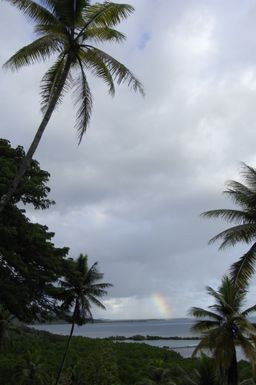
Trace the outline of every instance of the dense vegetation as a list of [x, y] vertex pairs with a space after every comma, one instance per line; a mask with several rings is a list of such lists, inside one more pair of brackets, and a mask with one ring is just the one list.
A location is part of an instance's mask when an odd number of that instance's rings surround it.
[[[158, 384], [156, 383], [167, 384], [173, 381], [178, 384], [185, 385], [186, 374], [192, 375], [194, 369], [200, 368], [200, 359], [195, 358], [185, 359], [175, 352], [143, 344], [114, 342], [98, 339], [90, 339], [82, 337], [73, 337], [63, 374], [60, 383], [64, 385], [83, 385], [87, 384], [108, 385]], [[67, 338], [43, 332], [14, 334], [12, 339], [13, 343], [4, 352], [0, 352], [0, 379], [8, 379], [8, 385], [18, 385], [17, 378], [24, 376], [33, 368], [41, 378], [41, 383], [52, 384], [54, 380], [65, 346]], [[252, 372], [249, 363], [240, 362], [240, 381], [252, 376]], [[40, 382], [31, 382], [31, 384], [40, 384]]]
[[[49, 178], [49, 173], [40, 169], [38, 162], [33, 160], [21, 183], [12, 198], [11, 202], [5, 208], [0, 217], [0, 303], [20, 320], [27, 321], [46, 316], [49, 311], [53, 312], [55, 307], [55, 301], [58, 297], [58, 291], [55, 285], [64, 272], [68, 248], [56, 248], [52, 242], [54, 233], [50, 232], [47, 227], [38, 223], [32, 223], [26, 215], [24, 209], [16, 205], [20, 202], [26, 205], [30, 204], [36, 209], [47, 209], [52, 203], [47, 196], [50, 190], [47, 185]], [[12, 148], [8, 140], [0, 139], [0, 194], [6, 192], [20, 164], [25, 157], [25, 153], [22, 147]]]

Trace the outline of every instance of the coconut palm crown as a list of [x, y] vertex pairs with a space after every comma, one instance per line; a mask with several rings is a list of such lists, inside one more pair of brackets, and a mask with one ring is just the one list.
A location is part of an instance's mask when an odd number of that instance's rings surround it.
[[232, 180], [227, 183], [227, 188], [224, 192], [238, 207], [237, 209], [233, 208], [229, 209], [221, 209], [211, 210], [203, 213], [202, 216], [209, 218], [220, 218], [233, 225], [215, 236], [210, 241], [210, 243], [221, 240], [220, 250], [235, 245], [242, 242], [250, 245], [250, 249], [235, 263], [231, 266], [231, 275], [235, 282], [242, 285], [246, 284], [253, 274], [255, 269], [256, 257], [256, 170], [242, 162], [242, 171], [241, 173], [245, 182], [245, 184]]
[[108, 294], [106, 289], [113, 285], [109, 283], [100, 282], [103, 277], [103, 273], [99, 272], [98, 268], [98, 264], [96, 261], [89, 269], [88, 264], [88, 259], [87, 255], [80, 254], [77, 260], [71, 260], [64, 279], [60, 280], [60, 284], [63, 289], [61, 310], [68, 313], [72, 308], [72, 317], [67, 316], [74, 324], [81, 325], [93, 319], [91, 308], [92, 304], [93, 304], [100, 308], [105, 309], [105, 305], [98, 299]]
[[34, 29], [37, 39], [22, 48], [17, 52], [5, 63], [4, 67], [17, 70], [24, 66], [30, 65], [47, 59], [54, 55], [55, 61], [42, 78], [41, 87], [41, 97], [43, 117], [26, 157], [17, 175], [9, 192], [1, 199], [0, 206], [1, 211], [12, 195], [29, 165], [43, 133], [56, 106], [61, 100], [66, 91], [73, 88], [74, 92], [74, 102], [76, 109], [76, 126], [79, 144], [86, 131], [92, 113], [92, 96], [87, 77], [88, 70], [97, 77], [102, 79], [107, 86], [110, 94], [115, 95], [115, 84], [127, 83], [133, 90], [143, 93], [143, 88], [141, 84], [127, 67], [101, 49], [101, 44], [110, 42], [119, 43], [125, 40], [125, 35], [115, 29], [116, 25], [129, 16], [135, 10], [131, 5], [114, 3], [106, 1], [102, 3], [93, 3], [89, 0], [6, 0], [20, 10], [30, 19], [34, 22]]
[[[63, 357], [56, 379], [55, 385], [59, 383], [60, 378], [65, 362], [70, 343], [73, 333], [75, 324], [80, 326], [88, 322], [93, 320], [93, 317], [91, 309], [92, 304], [100, 308], [105, 309], [104, 304], [99, 299], [107, 294], [107, 289], [113, 284], [101, 282], [104, 273], [99, 272], [96, 261], [89, 269], [87, 255], [80, 254], [77, 260], [73, 261], [71, 258], [68, 262], [67, 271], [64, 279], [60, 281], [61, 286], [63, 290], [59, 297], [62, 299], [61, 311], [67, 314], [66, 319], [71, 322], [71, 328], [65, 351]], [[68, 314], [72, 311], [71, 316]]]
[[209, 306], [207, 310], [200, 308], [194, 307], [190, 310], [190, 314], [194, 317], [198, 319], [192, 327], [193, 331], [201, 334], [201, 340], [194, 352], [193, 355], [205, 349], [210, 350], [216, 365], [222, 375], [226, 377], [228, 385], [236, 385], [238, 381], [237, 366], [236, 346], [240, 346], [245, 355], [255, 368], [256, 356], [255, 344], [256, 338], [256, 327], [246, 318], [252, 313], [256, 311], [256, 305], [242, 311], [243, 304], [246, 296], [247, 290], [236, 285], [228, 276], [224, 276], [219, 290], [217, 291], [210, 287], [207, 287], [207, 293], [214, 298], [215, 302], [213, 305]]

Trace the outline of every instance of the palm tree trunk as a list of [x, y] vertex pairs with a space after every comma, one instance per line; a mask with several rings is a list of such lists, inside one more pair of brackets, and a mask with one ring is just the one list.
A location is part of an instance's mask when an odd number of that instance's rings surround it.
[[62, 361], [59, 368], [56, 380], [55, 385], [58, 385], [62, 371], [63, 370], [66, 358], [70, 343], [73, 334], [75, 322], [75, 318], [73, 316], [73, 319], [71, 329], [68, 340], [66, 346], [65, 351], [63, 356]]
[[234, 347], [234, 351], [232, 361], [230, 366], [228, 370], [228, 385], [238, 385], [238, 368], [237, 363], [236, 350]]
[[0, 214], [6, 205], [10, 200], [12, 196], [16, 190], [21, 181], [23, 176], [27, 170], [30, 166], [33, 156], [38, 146], [45, 129], [48, 123], [55, 108], [60, 95], [67, 78], [71, 65], [72, 59], [71, 54], [67, 59], [59, 84], [45, 113], [42, 121], [40, 125], [25, 157], [16, 175], [15, 176], [11, 186], [6, 194], [3, 195], [0, 200]]

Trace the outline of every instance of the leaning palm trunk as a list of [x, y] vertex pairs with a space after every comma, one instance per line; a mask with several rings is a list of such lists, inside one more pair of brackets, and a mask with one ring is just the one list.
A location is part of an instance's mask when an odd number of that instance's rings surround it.
[[73, 319], [72, 324], [68, 340], [66, 346], [64, 354], [58, 371], [56, 380], [55, 385], [58, 385], [63, 369], [65, 364], [66, 358], [68, 351], [70, 343], [73, 334], [75, 322], [74, 316]]
[[22, 179], [25, 173], [29, 168], [34, 154], [38, 146], [45, 129], [49, 121], [58, 101], [62, 91], [68, 75], [71, 65], [72, 60], [71, 56], [68, 56], [63, 72], [55, 91], [53, 95], [39, 127], [34, 138], [24, 159], [13, 181], [11, 186], [6, 194], [1, 197], [0, 202], [0, 215], [4, 208], [9, 202], [12, 196], [16, 190]]

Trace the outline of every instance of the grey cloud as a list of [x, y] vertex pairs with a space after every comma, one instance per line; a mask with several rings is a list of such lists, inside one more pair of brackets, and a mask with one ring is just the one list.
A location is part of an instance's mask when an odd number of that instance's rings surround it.
[[[47, 224], [56, 233], [55, 240], [57, 245], [70, 247], [70, 254], [75, 256], [80, 252], [88, 252], [91, 262], [98, 260], [107, 281], [115, 283], [109, 297], [109, 311], [101, 316], [125, 318], [130, 314], [134, 316], [154, 315], [153, 294], [159, 292], [167, 298], [176, 316], [186, 315], [190, 305], [207, 306], [207, 297], [204, 288], [208, 284], [217, 287], [223, 274], [227, 272], [231, 263], [239, 258], [247, 247], [243, 246], [220, 253], [216, 245], [207, 246], [207, 241], [226, 225], [217, 221], [204, 220], [198, 216], [204, 210], [232, 206], [221, 194], [226, 180], [239, 178], [239, 162], [243, 160], [254, 166], [256, 159], [254, 145], [256, 140], [255, 113], [256, 85], [255, 54], [255, 6], [253, 1], [247, 0], [241, 5], [230, 0], [213, 2], [200, 0], [178, 2], [173, 0], [132, 0], [137, 12], [120, 27], [129, 37], [124, 45], [107, 48], [129, 67], [143, 81], [146, 91], [145, 99], [128, 91], [124, 86], [118, 88], [114, 99], [108, 97], [106, 88], [98, 81], [89, 77], [94, 96], [94, 112], [89, 129], [81, 145], [77, 147], [74, 125], [75, 114], [72, 107], [72, 98], [68, 96], [52, 117], [36, 155], [42, 167], [51, 173], [51, 196], [58, 204], [45, 212], [28, 211], [32, 220]], [[49, 63], [25, 69], [16, 74], [0, 71], [1, 93], [1, 135], [10, 139], [14, 145], [21, 144], [27, 148], [41, 117], [38, 91], [41, 77]], [[8, 5], [2, 2], [0, 6], [1, 61], [32, 38], [31, 29], [23, 18]], [[8, 42], [5, 37], [7, 24], [15, 23], [12, 33], [8, 30]], [[254, 279], [251, 293], [256, 292]]]

